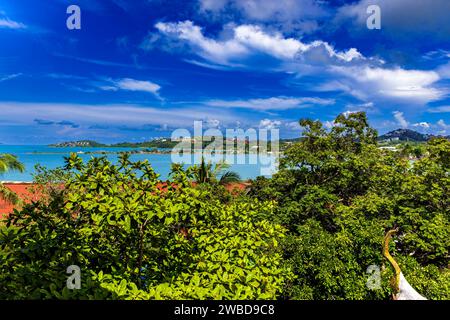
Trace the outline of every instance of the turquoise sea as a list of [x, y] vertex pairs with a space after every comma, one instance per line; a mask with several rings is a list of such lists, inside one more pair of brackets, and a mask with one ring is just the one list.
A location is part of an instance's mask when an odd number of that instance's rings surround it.
[[[110, 153], [115, 152], [138, 150], [134, 148], [98, 148], [76, 147], [57, 148], [55, 147], [31, 145], [29, 146], [22, 145], [18, 146], [4, 145], [0, 145], [0, 154], [7, 153], [16, 155], [20, 161], [25, 165], [26, 171], [22, 173], [13, 171], [4, 173], [0, 175], [0, 181], [20, 181], [29, 182], [33, 181], [34, 168], [37, 163], [50, 169], [56, 168], [64, 165], [64, 157], [69, 155], [72, 151], [78, 153], [81, 158], [86, 161], [93, 157], [105, 156], [113, 162], [117, 162], [117, 154], [108, 154], [104, 155], [98, 154], [86, 154], [86, 152], [100, 152], [105, 151]], [[170, 154], [135, 154], [131, 155], [131, 160], [142, 160], [147, 159], [153, 167], [156, 172], [161, 175], [160, 179], [164, 180], [168, 178], [172, 161]], [[261, 174], [261, 164], [249, 164], [248, 156], [244, 155], [237, 155], [235, 163], [246, 163], [244, 164], [234, 164], [227, 170], [232, 170], [238, 172], [242, 179], [251, 179], [255, 178]], [[266, 156], [263, 161], [272, 161], [271, 156]]]

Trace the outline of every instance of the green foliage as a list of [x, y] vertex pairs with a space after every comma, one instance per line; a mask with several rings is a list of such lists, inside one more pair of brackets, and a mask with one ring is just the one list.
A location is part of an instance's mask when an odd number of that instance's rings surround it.
[[421, 158], [425, 153], [426, 149], [424, 145], [425, 144], [413, 143], [407, 143], [400, 146], [400, 152], [401, 156], [406, 157], [411, 157], [417, 159]]
[[[48, 298], [69, 299], [189, 299], [193, 298], [216, 299], [273, 299], [281, 293], [284, 285], [291, 277], [289, 270], [283, 263], [279, 244], [285, 231], [282, 227], [263, 218], [273, 213], [273, 203], [253, 201], [248, 202], [236, 201], [225, 205], [210, 195], [208, 190], [191, 187], [189, 172], [183, 171], [180, 166], [174, 166], [172, 174], [173, 180], [165, 185], [147, 162], [131, 162], [125, 153], [116, 167], [105, 158], [92, 158], [86, 165], [74, 153], [67, 160], [66, 170], [70, 170], [63, 191], [53, 194], [49, 199], [28, 204], [23, 209], [12, 214], [0, 232], [0, 299], [44, 299]], [[65, 289], [66, 267], [77, 264], [82, 269], [82, 290]]]
[[[210, 162], [207, 163], [203, 156], [200, 165], [194, 165], [191, 169], [194, 178], [197, 183], [201, 184], [224, 185], [240, 181], [241, 179], [238, 173], [231, 171], [222, 172], [230, 166], [225, 163], [218, 163], [214, 165]], [[223, 172], [219, 179], [218, 175]]]
[[[287, 289], [286, 296], [303, 299], [388, 299], [391, 292], [388, 279], [392, 274], [388, 268], [384, 273], [381, 290], [370, 291], [366, 285], [367, 277], [366, 268], [373, 264], [381, 266], [384, 262], [381, 253], [381, 245], [385, 231], [394, 226], [398, 226], [400, 230], [395, 254], [406, 277], [425, 296], [436, 299], [450, 299], [448, 269], [450, 242], [450, 141], [443, 139], [432, 139], [420, 154], [420, 160], [410, 163], [403, 153], [390, 152], [379, 149], [376, 140], [376, 132], [370, 128], [364, 113], [354, 113], [347, 116], [341, 115], [336, 118], [334, 127], [328, 132], [319, 121], [301, 120], [300, 124], [305, 128], [303, 139], [289, 147], [281, 160], [281, 170], [271, 179], [256, 179], [249, 193], [263, 201], [272, 200], [278, 203], [274, 220], [282, 223], [289, 227], [290, 232], [284, 244], [285, 258], [290, 263], [298, 279]], [[433, 285], [427, 286], [429, 280]]]
[[2, 173], [11, 170], [17, 170], [15, 171], [23, 172], [25, 169], [24, 165], [20, 162], [18, 160], [16, 156], [9, 154], [0, 154], [0, 173]]

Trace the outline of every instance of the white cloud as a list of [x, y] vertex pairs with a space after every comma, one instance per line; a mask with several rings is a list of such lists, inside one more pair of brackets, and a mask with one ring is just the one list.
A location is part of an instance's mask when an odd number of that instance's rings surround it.
[[216, 119], [207, 119], [206, 122], [206, 127], [209, 128], [219, 128], [220, 126], [220, 120]]
[[347, 112], [371, 112], [375, 111], [375, 106], [373, 102], [366, 102], [368, 103], [354, 104], [349, 104], [345, 107], [348, 109]]
[[413, 124], [413, 127], [418, 127], [426, 129], [429, 129], [430, 128], [430, 124], [427, 122], [421, 122]]
[[404, 113], [399, 111], [394, 111], [393, 113], [394, 117], [398, 124], [399, 125], [403, 128], [407, 128], [409, 125], [408, 121], [404, 118]]
[[26, 27], [26, 25], [22, 23], [11, 20], [3, 14], [0, 11], [0, 29], [4, 28], [9, 29], [25, 29]]
[[241, 57], [249, 53], [247, 48], [235, 40], [218, 41], [204, 37], [201, 28], [195, 25], [190, 21], [183, 21], [185, 22], [171, 23], [158, 22], [155, 26], [159, 31], [166, 35], [179, 40], [185, 41], [199, 51], [198, 54], [207, 60], [220, 64], [228, 64], [231, 57]]
[[441, 128], [445, 130], [450, 129], [450, 124], [446, 124], [444, 120], [440, 119], [437, 123], [437, 125]]
[[147, 92], [155, 94], [159, 91], [161, 87], [158, 85], [152, 82], [148, 81], [141, 81], [128, 78], [126, 78], [116, 82], [117, 87], [123, 90], [134, 91], [140, 91]]
[[280, 59], [293, 59], [298, 52], [307, 50], [308, 46], [299, 41], [292, 38], [284, 38], [280, 33], [269, 34], [263, 31], [260, 27], [251, 25], [242, 25], [234, 28], [234, 37], [232, 41], [240, 44], [250, 50], [254, 50], [265, 53]]
[[301, 129], [301, 127], [298, 121], [290, 121], [292, 122], [288, 122], [284, 123], [285, 127], [289, 129], [290, 130], [296, 130], [296, 131]]
[[380, 59], [364, 57], [356, 48], [341, 51], [337, 50], [329, 43], [319, 40], [307, 43], [297, 39], [284, 37], [280, 32], [270, 32], [257, 25], [228, 25], [218, 38], [205, 37], [203, 29], [189, 21], [174, 23], [159, 23], [155, 26], [165, 38], [186, 45], [191, 48], [191, 54], [199, 56], [202, 61], [192, 59], [188, 61], [207, 67], [217, 66], [231, 68], [247, 68], [267, 71], [271, 72], [276, 71], [286, 72], [294, 75], [292, 82], [301, 81], [304, 75], [319, 76], [322, 82], [311, 84], [311, 90], [320, 91], [334, 91], [343, 92], [365, 102], [393, 102], [406, 103], [414, 105], [423, 105], [440, 99], [447, 93], [445, 88], [437, 89], [436, 84], [441, 78], [440, 72], [421, 70], [408, 70], [397, 67], [383, 67], [383, 63]]
[[223, 39], [213, 39], [204, 36], [202, 28], [198, 26], [194, 25], [192, 21], [184, 21], [175, 23], [167, 23], [159, 22], [155, 26], [161, 33], [168, 37], [177, 41], [183, 41], [187, 44], [192, 47], [193, 51], [204, 59], [212, 63], [230, 66], [239, 66], [245, 59], [259, 54], [266, 55], [284, 62], [293, 62], [297, 59], [302, 58], [307, 60], [317, 58], [319, 56], [323, 59], [334, 60], [340, 62], [350, 62], [356, 60], [363, 59], [363, 56], [354, 48], [344, 51], [336, 51], [332, 45], [322, 41], [316, 41], [309, 43], [304, 43], [298, 39], [290, 38], [285, 38], [281, 33], [275, 32], [270, 33], [255, 25], [228, 26], [231, 30], [231, 36]]
[[110, 91], [116, 91], [120, 90], [131, 91], [138, 91], [151, 93], [158, 97], [159, 97], [159, 93], [158, 93], [161, 88], [158, 84], [148, 81], [144, 81], [126, 78], [118, 80], [108, 80], [107, 84], [103, 84], [98, 86], [101, 90]]
[[436, 71], [437, 71], [442, 78], [446, 79], [450, 79], [450, 62], [447, 63], [438, 67]]
[[281, 121], [277, 120], [276, 120], [265, 119], [261, 120], [259, 124], [259, 128], [262, 129], [270, 130], [278, 128], [281, 124]]
[[399, 68], [392, 69], [365, 67], [344, 67], [340, 66], [331, 68], [336, 72], [346, 77], [340, 81], [343, 81], [343, 88], [359, 88], [356, 97], [367, 99], [371, 97], [382, 97], [400, 100], [407, 100], [413, 103], [427, 103], [431, 101], [438, 100], [444, 96], [444, 92], [431, 86], [441, 79], [435, 71], [407, 70]]
[[330, 129], [331, 129], [336, 126], [335, 122], [333, 121], [326, 121], [323, 123], [325, 128]]
[[335, 101], [331, 99], [325, 99], [310, 97], [302, 97], [298, 98], [294, 97], [272, 97], [270, 98], [259, 99], [239, 100], [215, 100], [207, 101], [205, 104], [209, 106], [219, 107], [234, 108], [240, 108], [257, 110], [261, 111], [274, 110], [282, 110], [311, 107], [315, 105], [329, 105], [334, 104]]

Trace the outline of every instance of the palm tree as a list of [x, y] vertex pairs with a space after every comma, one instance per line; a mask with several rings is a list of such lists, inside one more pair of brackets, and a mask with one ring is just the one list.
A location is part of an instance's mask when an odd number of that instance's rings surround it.
[[241, 181], [241, 178], [239, 174], [233, 171], [226, 171], [226, 172], [222, 174], [219, 180], [219, 184], [221, 185], [225, 185]]
[[[8, 171], [13, 170], [23, 172], [25, 169], [24, 165], [20, 162], [18, 160], [16, 156], [9, 154], [0, 154], [0, 175]], [[9, 202], [13, 204], [17, 204], [21, 202], [21, 201], [17, 194], [12, 191], [1, 183], [0, 184], [0, 197]]]
[[194, 177], [197, 183], [203, 183], [214, 184], [225, 185], [236, 182], [239, 182], [241, 179], [238, 173], [231, 171], [226, 171], [221, 175], [219, 179], [217, 178], [220, 172], [221, 172], [229, 167], [229, 165], [225, 163], [221, 162], [214, 165], [210, 162], [206, 163], [206, 162], [203, 156], [202, 160], [199, 166], [194, 167]]

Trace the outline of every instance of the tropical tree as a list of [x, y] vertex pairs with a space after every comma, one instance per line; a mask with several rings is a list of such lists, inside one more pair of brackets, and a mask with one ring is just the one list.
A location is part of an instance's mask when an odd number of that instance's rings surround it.
[[[353, 113], [347, 116], [341, 115], [336, 118], [332, 130], [327, 130], [320, 121], [306, 119], [299, 121], [304, 130], [302, 139], [288, 148], [281, 159], [280, 170], [272, 179], [257, 178], [248, 194], [258, 197], [260, 201], [274, 201], [278, 204], [273, 219], [290, 228], [284, 243], [285, 259], [291, 263], [297, 279], [285, 293], [289, 297], [299, 299], [387, 299], [393, 294], [389, 282], [393, 270], [381, 268], [386, 262], [381, 253], [381, 245], [386, 231], [395, 227], [399, 228], [395, 256], [405, 276], [414, 288], [430, 299], [450, 299], [450, 273], [448, 266], [450, 247], [450, 141], [443, 139], [431, 140], [425, 147], [422, 158], [413, 162], [395, 152], [378, 148], [376, 131], [371, 128], [364, 113]], [[371, 266], [378, 266], [382, 277], [379, 288], [373, 291], [367, 285], [367, 268]]]
[[[16, 171], [23, 172], [25, 169], [24, 165], [20, 162], [18, 160], [16, 156], [9, 154], [0, 154], [0, 175], [8, 171]], [[20, 202], [20, 198], [12, 191], [1, 183], [0, 184], [0, 197], [9, 202], [13, 204], [16, 204]]]
[[236, 182], [240, 182], [241, 178], [239, 174], [233, 171], [223, 171], [230, 167], [229, 165], [223, 162], [220, 162], [213, 165], [210, 161], [208, 164], [203, 156], [200, 165], [193, 167], [193, 172], [194, 178], [197, 183], [204, 184], [212, 184], [225, 185]]

